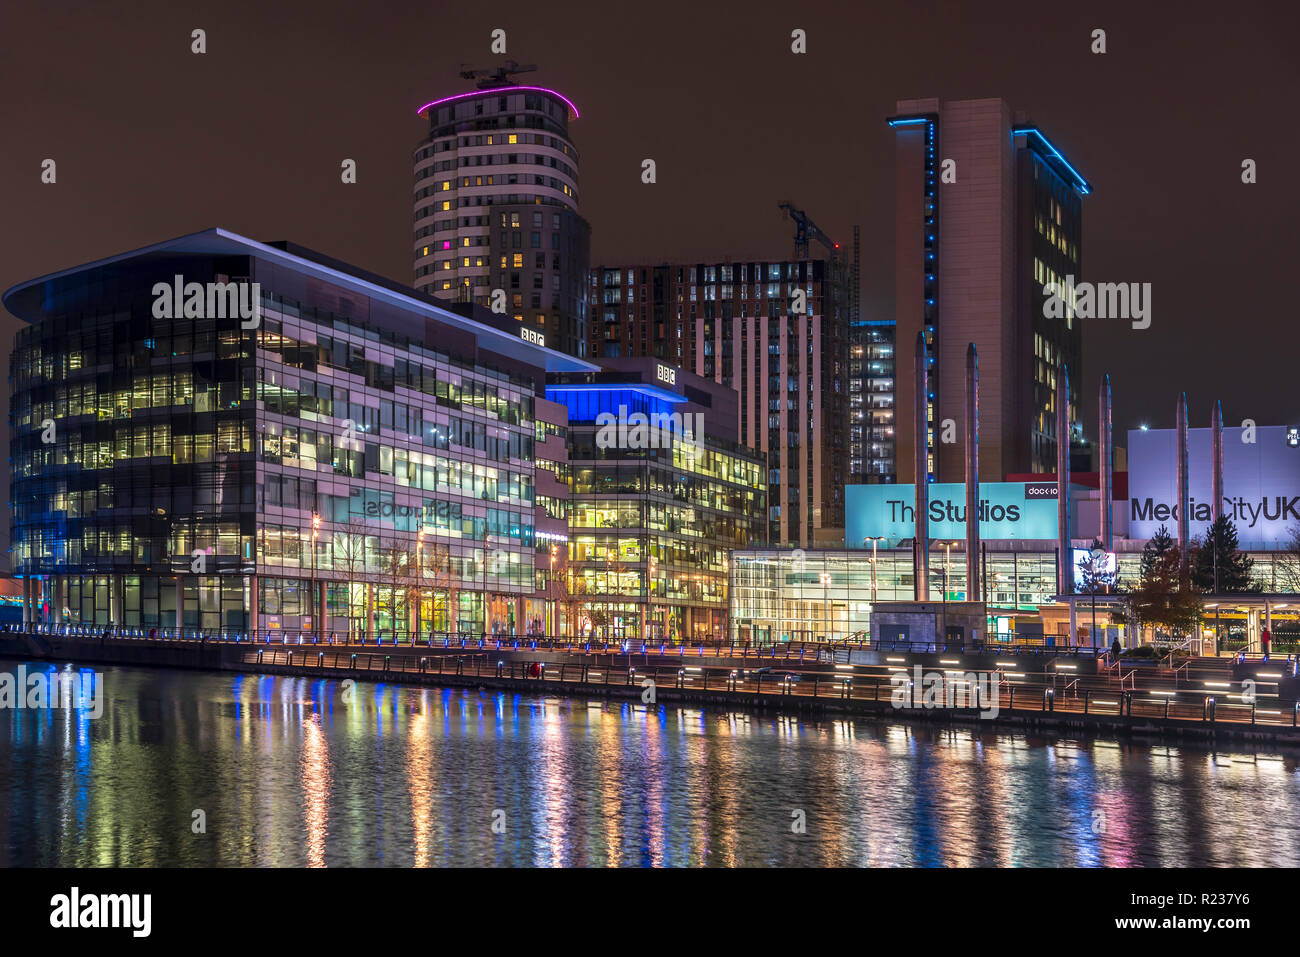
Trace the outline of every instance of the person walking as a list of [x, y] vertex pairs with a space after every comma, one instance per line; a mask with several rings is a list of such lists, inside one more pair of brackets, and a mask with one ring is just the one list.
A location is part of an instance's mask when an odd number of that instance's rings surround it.
[[1261, 633], [1261, 647], [1263, 655], [1263, 660], [1267, 661], [1269, 657], [1271, 644], [1271, 632], [1266, 626]]

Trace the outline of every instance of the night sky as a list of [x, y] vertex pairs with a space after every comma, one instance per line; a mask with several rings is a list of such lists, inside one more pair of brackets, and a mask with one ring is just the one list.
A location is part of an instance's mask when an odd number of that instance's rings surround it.
[[[1094, 434], [1097, 377], [1113, 374], [1117, 432], [1144, 423], [1172, 427], [1177, 392], [1188, 390], [1193, 425], [1207, 425], [1212, 399], [1223, 398], [1226, 424], [1300, 422], [1294, 375], [1295, 297], [1277, 292], [1294, 267], [1297, 240], [1300, 73], [1295, 3], [996, 3], [798, 4], [602, 3], [192, 2], [181, 0], [114, 5], [63, 1], [0, 12], [0, 207], [5, 211], [0, 286], [217, 224], [263, 240], [289, 239], [410, 284], [412, 151], [425, 130], [416, 108], [432, 98], [473, 88], [457, 71], [501, 63], [488, 49], [493, 28], [507, 30], [508, 57], [541, 67], [524, 80], [560, 89], [583, 111], [571, 129], [580, 151], [580, 210], [592, 222], [592, 262], [784, 257], [791, 253], [793, 228], [776, 207], [787, 197], [847, 246], [854, 222], [863, 226], [863, 300], [866, 316], [892, 317], [894, 135], [884, 123], [899, 97], [1002, 97], [1042, 127], [1095, 187], [1084, 203], [1083, 265], [1086, 279], [1153, 283], [1153, 325], [1143, 332], [1111, 319], [1085, 325], [1086, 432]], [[339, 182], [344, 157], [358, 161], [358, 185]], [[1240, 166], [1247, 157], [1258, 163], [1258, 184], [1243, 185]], [[807, 30], [808, 54], [789, 52], [793, 28]], [[207, 30], [207, 54], [191, 54], [191, 30]], [[57, 185], [40, 183], [41, 161], [57, 161]], [[640, 163], [657, 161], [658, 184], [641, 184]], [[1107, 31], [1107, 54], [1089, 52], [1096, 27]], [[17, 322], [2, 315], [6, 357]]]

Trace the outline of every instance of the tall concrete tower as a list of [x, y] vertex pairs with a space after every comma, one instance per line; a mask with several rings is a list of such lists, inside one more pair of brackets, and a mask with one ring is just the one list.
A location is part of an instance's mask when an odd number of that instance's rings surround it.
[[[1082, 208], [1091, 186], [1044, 131], [999, 99], [953, 100], [930, 98], [897, 101], [897, 114], [887, 119], [896, 136], [895, 299], [895, 341], [901, 345], [921, 331], [926, 339], [930, 364], [926, 462], [935, 482], [959, 482], [965, 469], [961, 444], [940, 442], [944, 421], [961, 419], [964, 401], [963, 368], [967, 344], [975, 343], [982, 368], [979, 474], [988, 482], [1016, 472], [1052, 472], [1056, 467], [1056, 379], [1066, 365], [1075, 373], [1068, 401], [1067, 427], [1078, 421], [1082, 336], [1070, 301], [1064, 319], [1045, 315], [1044, 287], [1078, 283], [1082, 274]], [[898, 481], [913, 481], [911, 377], [898, 376], [895, 402]]]

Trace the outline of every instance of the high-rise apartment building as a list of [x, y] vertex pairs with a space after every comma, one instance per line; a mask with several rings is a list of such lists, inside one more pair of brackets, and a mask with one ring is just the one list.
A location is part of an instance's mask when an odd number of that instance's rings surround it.
[[[964, 472], [963, 443], [942, 441], [945, 420], [951, 420], [961, 436], [966, 345], [974, 341], [980, 361], [980, 474], [987, 481], [1009, 474], [1055, 470], [1055, 384], [1059, 369], [1067, 363], [1070, 371], [1070, 423], [1077, 423], [1081, 367], [1081, 332], [1077, 319], [1045, 317], [1043, 286], [1081, 277], [1081, 202], [1092, 187], [1047, 136], [999, 99], [948, 101], [933, 99], [901, 100], [889, 122], [896, 135], [896, 345], [908, 370], [917, 333], [923, 333], [929, 349], [930, 374], [927, 433], [931, 476], [940, 481], [960, 481]], [[912, 482], [914, 385], [910, 372], [895, 378], [896, 463], [899, 480]]]
[[591, 354], [593, 358], [653, 356], [736, 390], [739, 440], [767, 457], [768, 539], [772, 545], [808, 546], [843, 533], [843, 488], [848, 479], [848, 317], [848, 270], [837, 258], [734, 263], [598, 266], [591, 272]]
[[414, 151], [414, 286], [438, 298], [496, 308], [496, 314], [512, 321], [526, 337], [577, 357], [585, 354], [590, 226], [578, 213], [578, 153], [569, 135], [569, 121], [578, 117], [577, 107], [560, 93], [541, 87], [514, 84], [505, 69], [494, 72], [478, 90], [435, 99], [418, 110], [429, 122], [428, 134]]
[[889, 484], [897, 481], [894, 451], [894, 388], [895, 360], [894, 319], [868, 318], [861, 308], [860, 244], [860, 227], [853, 226], [853, 247], [848, 286], [849, 304], [848, 413], [849, 418], [848, 467], [850, 484]]
[[895, 417], [894, 400], [896, 359], [895, 355], [894, 320], [876, 320], [858, 319], [851, 322], [849, 371], [850, 443], [850, 482], [861, 484], [889, 484], [897, 481], [897, 468], [895, 460]]

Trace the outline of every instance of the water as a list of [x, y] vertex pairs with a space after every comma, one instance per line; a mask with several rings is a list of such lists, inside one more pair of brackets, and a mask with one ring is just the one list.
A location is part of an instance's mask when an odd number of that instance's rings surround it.
[[[103, 674], [104, 712], [98, 720], [67, 711], [0, 710], [0, 865], [120, 866], [584, 865], [1238, 866], [1300, 864], [1300, 781], [1295, 756], [1066, 738], [1043, 738], [862, 720], [820, 720], [634, 704], [358, 683], [347, 698], [337, 681], [112, 667]], [[195, 833], [196, 810], [204, 814], [205, 833]], [[19, 663], [0, 661], [0, 672], [14, 673]]]

